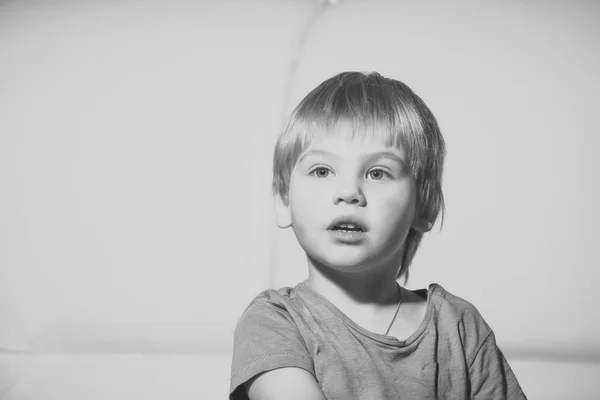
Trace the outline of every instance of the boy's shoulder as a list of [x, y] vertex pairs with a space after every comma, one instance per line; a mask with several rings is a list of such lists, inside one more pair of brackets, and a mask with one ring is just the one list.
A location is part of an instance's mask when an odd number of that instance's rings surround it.
[[469, 301], [464, 298], [454, 294], [447, 290], [440, 283], [432, 283], [429, 287], [429, 294], [436, 298], [438, 306], [446, 308], [446, 311], [451, 311], [454, 313], [462, 315], [469, 315], [478, 312], [477, 308]]
[[435, 311], [436, 324], [441, 328], [455, 329], [457, 326], [462, 336], [467, 336], [471, 338], [478, 338], [478, 341], [483, 340], [492, 332], [490, 327], [474, 304], [469, 301], [450, 292], [440, 285], [435, 283], [430, 285], [429, 292], [432, 297], [430, 301], [431, 306]]
[[298, 288], [300, 284], [293, 287], [286, 286], [277, 289], [271, 288], [265, 289], [254, 297], [249, 304], [246, 310], [253, 307], [270, 306], [279, 306], [284, 305], [292, 301], [296, 297]]
[[[463, 323], [469, 325], [483, 325], [488, 328], [486, 323], [476, 306], [464, 298], [454, 294], [446, 289], [440, 283], [431, 283], [428, 288], [413, 290], [413, 292], [427, 300], [429, 311], [432, 312], [437, 319], [450, 324], [457, 323]], [[251, 301], [245, 311], [251, 310], [272, 309], [281, 312], [289, 312], [297, 307], [296, 301], [305, 282], [301, 282], [292, 287], [287, 286], [276, 289], [270, 288], [262, 291]]]
[[[459, 318], [481, 318], [479, 311], [472, 303], [464, 298], [454, 294], [447, 290], [440, 283], [431, 283], [428, 288], [411, 290], [418, 295], [425, 298], [430, 305], [445, 315], [452, 316]], [[292, 287], [287, 286], [276, 289], [270, 288], [264, 290], [255, 296], [249, 304], [247, 308], [255, 306], [274, 306], [283, 305], [294, 301], [298, 295], [305, 282], [301, 282]]]
[[[323, 303], [311, 292], [302, 289], [305, 282], [302, 282], [293, 287], [287, 286], [276, 289], [270, 288], [262, 291], [251, 301], [242, 314], [238, 323], [238, 328], [250, 324], [257, 324], [263, 327], [273, 324], [273, 327], [294, 326], [304, 321], [303, 312], [308, 307], [309, 311], [318, 308], [322, 310]], [[434, 324], [425, 323], [429, 327], [425, 330], [434, 329], [444, 331], [454, 331], [458, 328], [462, 337], [478, 337], [477, 341], [482, 340], [491, 333], [491, 329], [474, 304], [464, 298], [454, 294], [437, 283], [431, 283], [428, 288], [412, 291], [427, 301], [426, 320]]]
[[248, 319], [253, 320], [258, 318], [263, 319], [267, 318], [284, 319], [289, 319], [289, 315], [295, 307], [293, 304], [300, 284], [293, 287], [282, 287], [278, 289], [269, 288], [262, 291], [253, 298], [243, 312], [238, 322], [238, 328], [241, 324], [241, 322]]

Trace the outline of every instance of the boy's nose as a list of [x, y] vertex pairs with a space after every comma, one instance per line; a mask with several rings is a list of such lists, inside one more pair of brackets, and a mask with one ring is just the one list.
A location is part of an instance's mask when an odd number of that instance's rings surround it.
[[335, 205], [339, 204], [340, 202], [344, 202], [348, 204], [363, 206], [366, 204], [366, 199], [359, 185], [347, 183], [347, 184], [339, 186], [334, 193], [333, 200]]

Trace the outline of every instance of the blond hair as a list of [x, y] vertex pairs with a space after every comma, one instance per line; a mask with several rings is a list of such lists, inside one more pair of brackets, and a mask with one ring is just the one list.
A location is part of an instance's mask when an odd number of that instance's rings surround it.
[[[274, 194], [280, 196], [287, 205], [291, 173], [298, 159], [312, 141], [316, 132], [325, 132], [341, 123], [351, 123], [353, 127], [353, 138], [359, 135], [381, 135], [376, 132], [385, 132], [387, 137], [376, 137], [390, 147], [403, 147], [407, 153], [409, 167], [418, 186], [417, 199], [417, 209], [422, 217], [433, 223], [441, 212], [443, 221], [444, 203], [442, 188], [442, 175], [445, 152], [445, 144], [435, 118], [421, 98], [402, 82], [384, 77], [377, 73], [343, 72], [323, 82], [306, 96], [292, 113], [287, 125], [276, 142], [274, 154], [272, 190]], [[405, 240], [398, 277], [407, 280], [409, 267], [424, 234], [411, 228]], [[357, 129], [376, 127], [384, 129]]]

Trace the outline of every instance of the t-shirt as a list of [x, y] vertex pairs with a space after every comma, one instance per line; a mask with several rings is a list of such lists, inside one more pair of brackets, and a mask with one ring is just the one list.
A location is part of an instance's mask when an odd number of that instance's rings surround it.
[[448, 292], [438, 284], [431, 284], [429, 288], [413, 291], [428, 301], [425, 318], [415, 332], [405, 340], [371, 332], [355, 323], [324, 297], [312, 290], [304, 281], [293, 287], [264, 291], [253, 300], [241, 316], [235, 330], [229, 400], [248, 399], [242, 383], [263, 372], [283, 367], [298, 367], [306, 370], [315, 377], [327, 400], [342, 399], [374, 400], [387, 399], [526, 399], [514, 374], [496, 343], [494, 333], [472, 304]]

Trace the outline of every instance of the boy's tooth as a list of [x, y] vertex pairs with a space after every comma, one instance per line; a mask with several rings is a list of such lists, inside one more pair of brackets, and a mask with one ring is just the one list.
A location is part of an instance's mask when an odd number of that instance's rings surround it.
[[332, 229], [337, 230], [343, 232], [362, 232], [362, 227], [361, 229], [358, 225], [351, 223], [341, 223], [337, 225]]

